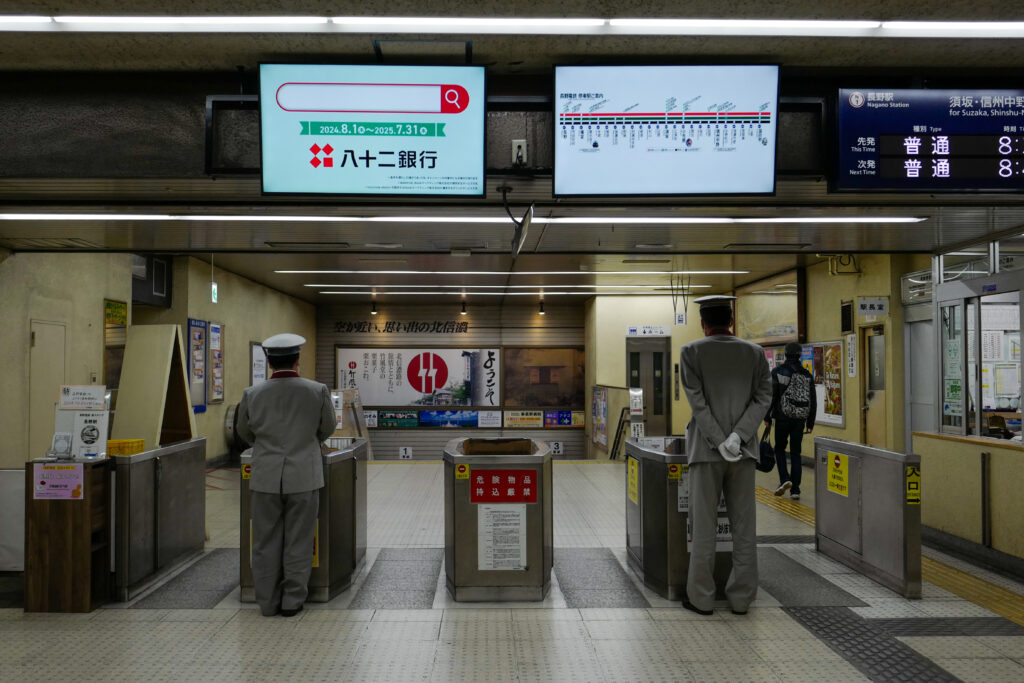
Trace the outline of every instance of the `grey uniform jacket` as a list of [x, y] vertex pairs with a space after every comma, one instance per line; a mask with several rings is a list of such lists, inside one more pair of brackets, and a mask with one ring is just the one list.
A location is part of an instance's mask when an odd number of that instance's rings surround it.
[[252, 491], [289, 494], [315, 490], [324, 486], [321, 444], [336, 428], [336, 417], [329, 390], [324, 384], [297, 377], [285, 377], [269, 380], [245, 390], [238, 410], [237, 429], [240, 435], [253, 446], [253, 461], [250, 485]]
[[762, 347], [729, 335], [712, 335], [684, 345], [681, 350], [681, 373], [683, 387], [692, 410], [692, 417], [687, 427], [685, 444], [689, 463], [723, 461], [717, 447], [734, 431], [741, 439], [743, 457], [758, 459], [757, 431], [771, 402], [772, 390], [768, 365]]

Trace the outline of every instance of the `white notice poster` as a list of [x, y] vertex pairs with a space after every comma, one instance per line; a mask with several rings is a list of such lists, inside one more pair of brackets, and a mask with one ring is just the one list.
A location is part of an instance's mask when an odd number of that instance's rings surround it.
[[502, 428], [502, 411], [478, 411], [478, 428]]
[[526, 504], [478, 504], [477, 508], [478, 516], [478, 570], [482, 571], [495, 570], [504, 571], [525, 569], [526, 563]]

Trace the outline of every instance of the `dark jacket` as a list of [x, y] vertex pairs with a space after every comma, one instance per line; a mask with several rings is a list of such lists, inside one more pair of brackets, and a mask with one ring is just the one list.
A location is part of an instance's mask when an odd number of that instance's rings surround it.
[[792, 421], [782, 413], [780, 402], [781, 398], [789, 383], [791, 376], [795, 373], [802, 374], [810, 378], [809, 407], [809, 413], [805, 423], [808, 430], [813, 429], [816, 418], [816, 393], [812, 375], [801, 364], [800, 359], [787, 359], [784, 364], [776, 367], [771, 371], [772, 393], [772, 402], [766, 420], [776, 419]]

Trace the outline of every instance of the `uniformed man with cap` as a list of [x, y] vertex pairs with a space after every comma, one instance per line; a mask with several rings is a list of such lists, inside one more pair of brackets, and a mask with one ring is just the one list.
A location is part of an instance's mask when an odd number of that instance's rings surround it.
[[735, 614], [745, 614], [757, 591], [756, 508], [754, 494], [755, 467], [759, 454], [757, 431], [772, 399], [769, 368], [762, 347], [733, 336], [733, 296], [707, 296], [694, 301], [700, 305], [701, 324], [705, 337], [683, 346], [681, 352], [681, 375], [683, 387], [692, 410], [692, 417], [687, 427], [685, 443], [689, 466], [689, 516], [692, 528], [692, 542], [684, 607], [703, 615], [712, 615], [715, 596], [714, 569], [719, 500], [724, 492], [733, 539], [733, 568], [725, 589], [730, 608]]
[[266, 339], [262, 345], [273, 373], [269, 380], [245, 390], [238, 410], [237, 431], [254, 448], [250, 486], [252, 494], [252, 565], [256, 600], [264, 616], [292, 616], [302, 610], [312, 566], [314, 534], [319, 502], [319, 489], [324, 486], [321, 444], [335, 429], [336, 417], [329, 389], [323, 384], [298, 377], [299, 349], [307, 340], [296, 334], [279, 334]]

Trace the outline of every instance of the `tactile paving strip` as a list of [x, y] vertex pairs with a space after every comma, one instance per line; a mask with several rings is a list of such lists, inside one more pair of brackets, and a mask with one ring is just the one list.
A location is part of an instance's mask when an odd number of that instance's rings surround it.
[[814, 509], [787, 498], [783, 497], [776, 497], [773, 492], [758, 486], [755, 489], [755, 498], [757, 502], [771, 508], [779, 511], [812, 527], [815, 525]]
[[1005, 588], [1000, 587], [927, 557], [922, 557], [922, 574], [924, 579], [965, 599], [1018, 624], [1024, 625], [1024, 597]]
[[876, 625], [874, 620], [863, 619], [846, 607], [821, 607], [799, 608], [786, 607], [784, 611], [799, 622], [870, 679], [877, 681], [909, 681], [954, 682], [960, 680], [935, 664]]
[[1024, 627], [1008, 620], [998, 617], [984, 618], [895, 618], [873, 619], [872, 623], [894, 636], [1024, 636]]

